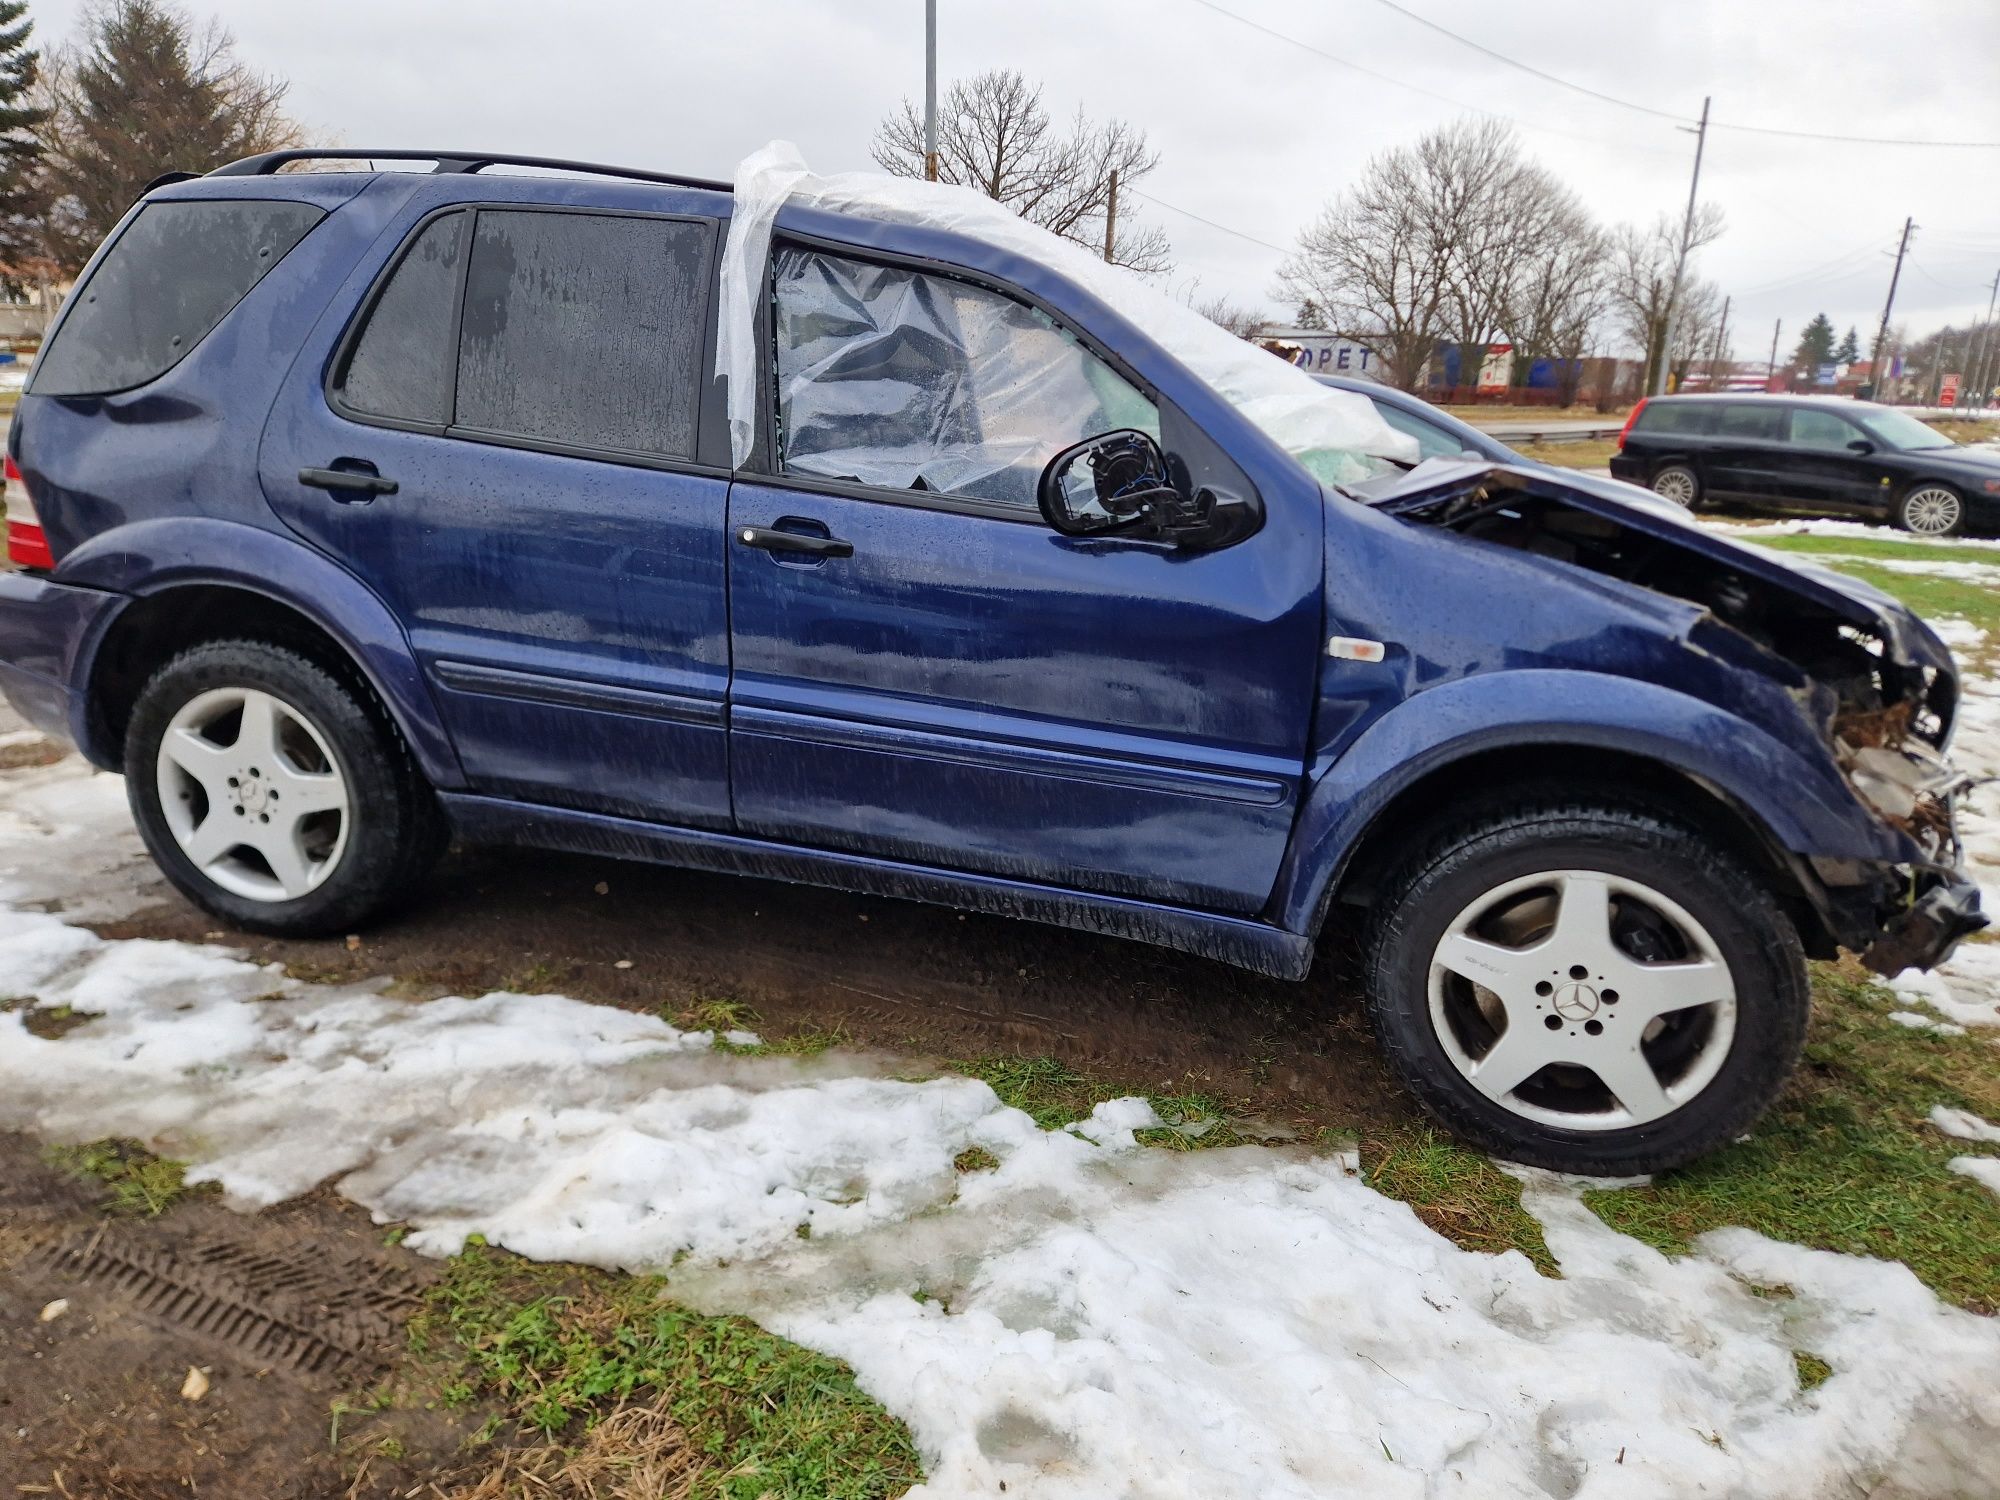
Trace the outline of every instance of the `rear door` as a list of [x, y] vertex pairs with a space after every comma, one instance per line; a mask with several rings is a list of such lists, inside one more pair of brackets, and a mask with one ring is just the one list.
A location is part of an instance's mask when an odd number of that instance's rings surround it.
[[1716, 415], [1707, 455], [1709, 493], [1740, 496], [1768, 503], [1778, 492], [1775, 469], [1784, 452], [1786, 409], [1772, 404], [1749, 401], [1724, 404]]
[[1269, 895], [1298, 802], [1311, 717], [1321, 617], [1323, 498], [1301, 472], [1298, 494], [1265, 496], [1269, 517], [1259, 533], [1219, 552], [1182, 553], [1155, 542], [1060, 537], [1042, 522], [1033, 500], [1036, 476], [1057, 448], [1116, 427], [1161, 431], [1170, 451], [1194, 451], [1200, 440], [1176, 411], [1027, 301], [986, 285], [781, 241], [773, 255], [779, 459], [766, 477], [740, 476], [730, 495], [732, 641], [731, 761], [738, 827], [776, 840], [1233, 912], [1255, 912]]
[[704, 374], [712, 360], [710, 294], [718, 224], [709, 216], [501, 204], [447, 207], [413, 222], [356, 316], [320, 358], [301, 357], [268, 427], [259, 463], [267, 497], [287, 523], [366, 581], [403, 621], [473, 786], [509, 796], [689, 824], [727, 826], [725, 520], [727, 473], [700, 463]]

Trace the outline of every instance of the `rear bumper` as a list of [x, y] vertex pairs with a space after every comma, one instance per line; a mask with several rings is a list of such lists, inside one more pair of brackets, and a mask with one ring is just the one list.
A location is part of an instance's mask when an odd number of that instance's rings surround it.
[[112, 618], [127, 601], [125, 595], [67, 585], [27, 572], [0, 572], [0, 692], [24, 719], [44, 733], [73, 744], [83, 743], [87, 706], [78, 673]]
[[1609, 459], [1608, 467], [1612, 477], [1628, 482], [1644, 484], [1646, 476], [1644, 462], [1619, 452]]

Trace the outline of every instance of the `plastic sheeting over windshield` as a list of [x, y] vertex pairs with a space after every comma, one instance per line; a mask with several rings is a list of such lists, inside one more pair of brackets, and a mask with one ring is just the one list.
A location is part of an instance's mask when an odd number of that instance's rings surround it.
[[[1299, 369], [1235, 336], [1136, 276], [1031, 223], [974, 190], [872, 173], [814, 177], [790, 142], [775, 142], [742, 161], [735, 177], [735, 206], [721, 267], [717, 369], [726, 378], [733, 462], [740, 467], [749, 458], [757, 423], [756, 311], [769, 262], [772, 226], [784, 203], [954, 231], [1051, 266], [1141, 329], [1324, 481], [1346, 484], [1380, 471], [1370, 455], [1415, 462], [1415, 442], [1387, 426], [1366, 398], [1320, 385]], [[859, 379], [845, 381], [841, 401], [877, 402], [884, 412], [913, 395], [908, 386], [885, 380], [870, 392]], [[841, 449], [852, 471], [857, 451], [851, 443]], [[878, 455], [891, 469], [897, 461]]]
[[1033, 509], [1042, 466], [1063, 447], [1117, 427], [1137, 427], [1158, 438], [1158, 414], [1152, 403], [1043, 313], [997, 293], [954, 280], [803, 249], [780, 247], [774, 264], [775, 330], [782, 456], [785, 469], [899, 489], [915, 488]]

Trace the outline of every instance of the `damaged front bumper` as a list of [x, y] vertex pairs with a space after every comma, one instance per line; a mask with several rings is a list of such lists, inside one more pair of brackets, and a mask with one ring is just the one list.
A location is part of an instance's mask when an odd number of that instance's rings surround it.
[[1981, 889], [1960, 870], [1935, 870], [1920, 876], [1916, 897], [1861, 954], [1862, 963], [1874, 972], [1888, 977], [1909, 968], [1928, 969], [1943, 963], [1962, 939], [1985, 928], [1991, 919], [1981, 909]]

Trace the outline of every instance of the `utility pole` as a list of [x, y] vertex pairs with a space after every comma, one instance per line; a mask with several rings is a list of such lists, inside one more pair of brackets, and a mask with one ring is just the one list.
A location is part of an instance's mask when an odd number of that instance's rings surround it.
[[1103, 251], [1103, 259], [1108, 263], [1113, 262], [1118, 193], [1118, 171], [1114, 167], [1109, 174], [1108, 196]]
[[926, 0], [926, 81], [925, 104], [925, 178], [930, 181], [938, 180], [937, 111], [937, 0]]
[[1720, 317], [1711, 360], [1709, 385], [1711, 390], [1717, 389], [1719, 367], [1725, 357], [1728, 321], [1732, 297], [1726, 296]]
[[1697, 144], [1679, 252], [1666, 306], [1659, 363], [1654, 373], [1651, 394], [1664, 394], [1671, 359], [1674, 319], [1690, 247], [1700, 172], [1711, 100], [1705, 96], [1697, 133]]
[[1985, 378], [1985, 368], [1991, 353], [1994, 314], [1996, 297], [2000, 297], [2000, 271], [1998, 270], [1989, 291], [1989, 303], [1985, 319], [1977, 333], [1968, 362], [1969, 369], [1966, 378], [1971, 387], [1969, 394], [1978, 407], [1984, 408], [1986, 393], [1992, 383]]
[[1782, 318], [1774, 320], [1774, 328], [1770, 355], [1767, 368], [1767, 390], [1777, 375], [1776, 357], [1778, 352], [1782, 323]]
[[1906, 217], [1906, 222], [1903, 230], [1871, 360], [1871, 398], [1879, 401], [1882, 396], [1884, 383], [1887, 373], [1887, 335], [1901, 268], [1914, 227], [1913, 218]]

